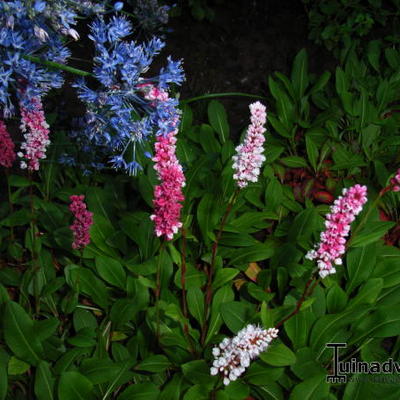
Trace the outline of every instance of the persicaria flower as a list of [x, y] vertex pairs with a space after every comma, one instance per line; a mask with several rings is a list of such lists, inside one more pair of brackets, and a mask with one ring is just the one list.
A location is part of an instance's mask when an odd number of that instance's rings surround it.
[[225, 338], [217, 347], [213, 348], [212, 352], [214, 356], [214, 360], [213, 365], [210, 370], [211, 375], [221, 374], [223, 377], [223, 384], [228, 385], [231, 381], [235, 381], [245, 370], [250, 365], [250, 361], [254, 359], [267, 349], [272, 340], [277, 337], [279, 330], [275, 328], [270, 328], [266, 330], [258, 326], [250, 324], [238, 332], [237, 336], [230, 338]]
[[15, 160], [16, 156], [14, 149], [14, 144], [12, 140], [4, 122], [0, 119], [0, 146], [1, 150], [0, 155], [0, 163], [3, 167], [10, 168]]
[[46, 147], [50, 144], [49, 135], [49, 126], [46, 122], [42, 104], [40, 98], [34, 97], [30, 100], [30, 108], [27, 108], [20, 102], [21, 122], [21, 129], [24, 134], [25, 141], [21, 146], [22, 151], [18, 152], [18, 156], [23, 159], [20, 164], [22, 169], [26, 168], [31, 171], [39, 170], [39, 160], [46, 158]]
[[330, 208], [330, 213], [326, 215], [326, 219], [325, 223], [326, 229], [320, 236], [321, 241], [315, 248], [307, 253], [306, 258], [312, 260], [316, 260], [321, 278], [325, 278], [327, 275], [336, 273], [335, 265], [342, 265], [342, 256], [345, 252], [346, 248], [346, 238], [349, 234], [351, 224], [355, 218], [361, 211], [364, 205], [367, 201], [367, 187], [358, 184], [347, 189], [343, 189], [343, 196], [338, 197]]
[[[171, 111], [165, 113], [164, 116], [159, 118], [158, 123], [159, 128], [157, 133], [155, 147], [155, 155], [152, 160], [155, 162], [154, 169], [157, 171], [158, 177], [161, 183], [155, 187], [153, 203], [154, 205], [154, 213], [150, 218], [155, 222], [155, 232], [157, 236], [165, 236], [167, 240], [171, 240], [178, 229], [182, 227], [180, 220], [180, 213], [184, 199], [182, 189], [185, 185], [185, 178], [182, 168], [176, 156], [176, 135], [178, 131], [179, 115], [175, 112], [175, 108], [171, 106], [170, 110], [166, 107], [164, 111]], [[153, 101], [153, 106], [157, 107], [159, 102], [168, 102], [169, 98], [168, 93], [161, 89], [152, 86], [146, 89], [145, 98]]]
[[397, 192], [399, 192], [400, 190], [400, 169], [398, 169], [395, 176], [392, 179], [391, 177], [390, 184], [391, 182], [392, 191]]
[[81, 195], [72, 195], [70, 197], [71, 203], [69, 207], [70, 211], [74, 214], [74, 219], [73, 223], [70, 227], [73, 233], [73, 238], [72, 249], [80, 249], [86, 247], [90, 242], [90, 228], [93, 223], [93, 214], [87, 210], [87, 206], [84, 202], [85, 196]]
[[267, 130], [263, 127], [266, 122], [266, 107], [258, 101], [249, 106], [251, 114], [251, 123], [248, 128], [246, 136], [243, 143], [236, 147], [236, 155], [233, 156], [233, 168], [235, 172], [233, 176], [234, 180], [236, 180], [239, 188], [243, 188], [247, 186], [249, 182], [257, 182], [262, 164], [265, 160], [265, 156], [263, 154], [263, 144], [265, 140], [264, 133]]

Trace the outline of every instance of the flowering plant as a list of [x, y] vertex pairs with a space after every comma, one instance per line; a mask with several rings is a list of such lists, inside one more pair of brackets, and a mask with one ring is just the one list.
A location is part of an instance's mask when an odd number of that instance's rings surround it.
[[[44, 115], [41, 90], [24, 100], [29, 86], [17, 84], [19, 111], [25, 136], [18, 155], [28, 171], [20, 171], [15, 161], [16, 146], [12, 143], [13, 119], [0, 124], [1, 157], [8, 188], [0, 207], [0, 400], [35, 398], [39, 400], [116, 399], [145, 398], [151, 400], [190, 399], [241, 400], [380, 397], [400, 397], [399, 385], [386, 387], [362, 380], [340, 385], [327, 382], [326, 375], [333, 369], [330, 343], [348, 343], [340, 352], [341, 358], [360, 358], [363, 362], [398, 357], [400, 266], [400, 252], [384, 235], [393, 233], [395, 222], [382, 218], [384, 201], [397, 195], [400, 180], [393, 148], [381, 155], [378, 143], [399, 143], [392, 135], [396, 120], [383, 112], [391, 99], [383, 97], [396, 76], [378, 89], [381, 114], [366, 106], [369, 94], [365, 92], [350, 107], [347, 99], [361, 87], [344, 88], [350, 82], [341, 75], [354, 69], [337, 70], [337, 88], [342, 90], [340, 97], [330, 99], [331, 90], [321, 92], [329, 80], [329, 73], [315, 81], [306, 74], [307, 59], [305, 51], [296, 56], [291, 79], [276, 75], [282, 85], [271, 79], [272, 105], [266, 109], [264, 100], [250, 103], [250, 124], [244, 132], [229, 123], [224, 106], [214, 99], [207, 105], [208, 120], [193, 114], [191, 107], [174, 97], [172, 87], [183, 79], [180, 62], [170, 61], [159, 74], [150, 74], [151, 59], [163, 46], [156, 38], [142, 45], [130, 40], [131, 26], [126, 17], [99, 16], [89, 28], [96, 53], [94, 70], [75, 85], [85, 106], [86, 122], [77, 138], [84, 154], [93, 154], [94, 167], [103, 171], [86, 177], [75, 165], [60, 166], [56, 161], [65, 149], [65, 129]], [[39, 13], [61, 2], [33, 2]], [[103, 169], [105, 162], [112, 162], [113, 172]], [[51, 24], [52, 32], [68, 33]]]

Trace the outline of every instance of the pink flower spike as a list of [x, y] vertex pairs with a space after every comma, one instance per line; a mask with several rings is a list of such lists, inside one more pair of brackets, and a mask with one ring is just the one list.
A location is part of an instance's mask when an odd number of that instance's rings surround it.
[[[180, 219], [180, 213], [184, 199], [182, 189], [185, 185], [185, 178], [182, 168], [176, 156], [176, 137], [178, 130], [179, 118], [171, 122], [175, 128], [165, 135], [159, 132], [156, 137], [154, 162], [155, 162], [154, 168], [157, 172], [158, 177], [160, 184], [155, 187], [153, 203], [154, 205], [154, 213], [150, 218], [154, 221], [155, 227], [155, 234], [158, 236], [165, 236], [166, 240], [172, 240], [174, 236], [182, 226]], [[152, 101], [155, 106], [157, 101], [161, 102], [169, 99], [168, 93], [151, 85], [147, 85], [145, 88], [145, 98]]]
[[233, 339], [225, 338], [217, 347], [213, 348], [212, 353], [214, 357], [213, 365], [210, 370], [211, 375], [221, 374], [225, 386], [231, 382], [237, 380], [240, 375], [242, 375], [246, 368], [249, 367], [251, 360], [257, 358], [261, 353], [265, 351], [273, 339], [277, 337], [278, 333], [278, 329], [272, 328], [266, 330], [258, 326], [252, 325], [246, 325]]
[[266, 158], [263, 154], [263, 144], [265, 140], [264, 133], [267, 130], [263, 127], [266, 122], [266, 107], [258, 101], [249, 105], [251, 116], [251, 123], [248, 128], [246, 136], [242, 144], [236, 147], [237, 154], [233, 156], [233, 168], [235, 172], [233, 176], [234, 180], [236, 180], [239, 188], [243, 188], [247, 186], [249, 182], [257, 182], [261, 167]]
[[93, 223], [93, 214], [87, 210], [87, 206], [84, 202], [85, 196], [81, 195], [72, 195], [70, 197], [71, 203], [69, 207], [70, 211], [74, 214], [74, 219], [73, 223], [70, 227], [73, 233], [73, 238], [72, 249], [81, 249], [87, 246], [90, 242], [90, 228]]
[[330, 208], [330, 213], [327, 214], [325, 223], [326, 229], [320, 236], [321, 240], [319, 244], [312, 250], [307, 253], [306, 258], [312, 260], [317, 260], [317, 264], [319, 268], [319, 273], [322, 279], [336, 272], [334, 265], [342, 265], [342, 256], [345, 252], [346, 248], [346, 238], [349, 234], [351, 224], [355, 218], [361, 211], [364, 205], [367, 201], [367, 186], [356, 185], [347, 189], [343, 189], [343, 196], [338, 197]]
[[0, 157], [0, 165], [7, 168], [11, 167], [16, 158], [14, 147], [15, 147], [13, 142], [8, 131], [4, 122], [0, 119], [0, 150], [1, 148]]
[[31, 103], [32, 109], [27, 109], [20, 104], [21, 122], [21, 129], [24, 134], [25, 141], [21, 146], [22, 151], [18, 152], [18, 156], [23, 159], [20, 164], [21, 169], [27, 168], [30, 171], [35, 171], [39, 170], [39, 161], [46, 158], [46, 147], [50, 144], [49, 135], [49, 126], [46, 122], [42, 104], [40, 98], [32, 98]]

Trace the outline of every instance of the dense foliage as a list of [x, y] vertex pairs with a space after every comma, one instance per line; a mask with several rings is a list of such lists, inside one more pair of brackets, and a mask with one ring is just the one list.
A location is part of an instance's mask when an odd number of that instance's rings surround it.
[[[121, 4], [103, 4], [105, 10], [118, 12], [117, 16], [90, 17], [90, 39], [94, 44], [93, 73], [71, 68], [58, 59], [50, 65], [43, 62], [43, 47], [35, 47], [43, 33], [36, 30], [31, 59], [13, 42], [5, 42], [5, 33], [14, 37], [19, 25], [3, 18], [0, 34], [0, 58], [9, 58], [8, 43], [20, 50], [22, 63], [10, 66], [9, 79], [19, 84], [0, 86], [3, 120], [0, 125], [0, 136], [4, 194], [0, 206], [0, 400], [144, 399], [149, 400], [342, 399], [399, 398], [398, 374], [348, 374], [348, 383], [328, 383], [325, 378], [332, 370], [332, 351], [325, 344], [335, 342], [348, 344], [340, 352], [341, 360], [356, 358], [365, 362], [399, 360], [400, 304], [399, 195], [400, 188], [399, 155], [400, 51], [382, 41], [371, 41], [362, 55], [358, 47], [342, 49], [336, 69], [315, 75], [309, 72], [307, 51], [303, 49], [294, 58], [290, 76], [277, 72], [268, 78], [268, 96], [255, 95], [249, 111], [250, 124], [237, 139], [223, 104], [215, 99], [207, 102], [207, 115], [194, 115], [193, 99], [176, 99], [173, 94], [174, 85], [183, 82], [181, 64], [170, 59], [157, 76], [149, 67], [163, 45], [156, 37], [143, 44], [131, 40], [130, 12], [121, 17]], [[86, 112], [85, 122], [73, 130], [60, 115], [44, 113], [47, 74], [56, 74], [55, 87], [62, 83], [61, 72], [84, 75], [86, 80], [73, 81]], [[24, 7], [18, 15], [34, 36], [37, 17], [42, 23], [49, 16], [41, 1], [35, 3], [33, 16]], [[22, 146], [14, 142], [12, 110], [25, 135]], [[65, 32], [45, 24], [51, 34], [65, 46]], [[152, 29], [159, 30], [160, 7], [152, 3], [154, 14]], [[20, 80], [25, 63], [39, 72]], [[3, 4], [18, 7], [27, 2], [9, 1]], [[16, 94], [19, 107], [11, 108]], [[134, 11], [145, 7], [139, 0]]]

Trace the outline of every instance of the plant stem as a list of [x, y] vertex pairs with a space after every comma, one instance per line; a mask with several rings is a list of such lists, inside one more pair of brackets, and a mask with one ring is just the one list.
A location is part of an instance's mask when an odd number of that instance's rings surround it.
[[32, 173], [33, 172], [29, 171], [29, 175], [30, 185], [29, 189], [30, 207], [32, 218], [30, 223], [31, 243], [32, 268], [32, 275], [34, 292], [35, 302], [35, 308], [37, 315], [40, 311], [40, 301], [39, 292], [40, 292], [38, 284], [39, 284], [39, 280], [37, 276], [39, 272], [40, 268], [38, 264], [38, 258], [36, 252], [36, 223], [34, 206], [33, 201], [33, 180]]
[[[307, 297], [311, 296], [315, 288], [319, 282], [320, 278], [315, 280], [314, 273], [314, 271], [306, 284], [303, 292], [302, 295], [298, 301], [295, 308], [290, 314], [275, 325], [275, 329], [281, 326], [288, 320], [298, 313], [300, 310], [302, 305]], [[314, 284], [311, 286], [312, 282]]]
[[23, 58], [29, 61], [31, 61], [49, 67], [50, 69], [61, 70], [77, 75], [82, 76], [93, 76], [93, 74], [87, 71], [86, 71], [72, 67], [59, 63], [51, 61], [45, 60], [39, 57], [28, 55], [23, 56]]
[[158, 260], [157, 264], [156, 279], [156, 287], [155, 291], [156, 303], [156, 334], [158, 341], [160, 337], [160, 317], [159, 302], [161, 290], [161, 261], [165, 246], [165, 242], [164, 240], [161, 244]]
[[[7, 183], [8, 192], [8, 196], [9, 208], [10, 214], [12, 214], [14, 210], [12, 199], [11, 184], [10, 186], [9, 177], [10, 176], [9, 169], [7, 168], [5, 168], [5, 172]], [[10, 228], [10, 241], [13, 242], [14, 240], [14, 228], [12, 225]]]
[[240, 192], [239, 187], [235, 191], [228, 204], [223, 217], [215, 240], [212, 247], [212, 251], [210, 264], [208, 270], [208, 279], [205, 294], [205, 301], [204, 316], [205, 314], [204, 324], [202, 328], [201, 341], [202, 345], [204, 345], [206, 335], [208, 327], [207, 321], [210, 307], [212, 299], [212, 280], [215, 268], [215, 264], [217, 251], [219, 242], [227, 219]]
[[180, 101], [180, 105], [188, 104], [196, 101], [216, 98], [223, 97], [229, 97], [233, 96], [238, 97], [245, 97], [256, 98], [264, 100], [266, 100], [266, 97], [252, 94], [236, 92], [228, 92], [224, 93], [218, 93], [206, 94], [199, 96], [194, 97], [189, 99]]
[[181, 276], [182, 298], [182, 306], [183, 314], [185, 318], [185, 321], [183, 326], [183, 330], [189, 345], [190, 351], [193, 354], [197, 354], [191, 337], [190, 336], [188, 322], [187, 324], [188, 316], [187, 294], [186, 287], [186, 274], [187, 270], [186, 261], [186, 231], [183, 226], [181, 230], [182, 240], [181, 265]]

